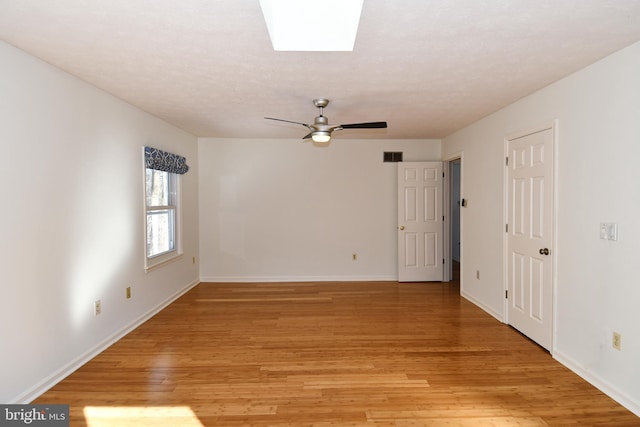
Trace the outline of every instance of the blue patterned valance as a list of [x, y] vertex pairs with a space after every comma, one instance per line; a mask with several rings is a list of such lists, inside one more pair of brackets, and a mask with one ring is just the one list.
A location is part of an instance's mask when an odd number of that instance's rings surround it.
[[188, 172], [189, 167], [186, 163], [186, 159], [185, 157], [170, 153], [151, 147], [146, 146], [144, 150], [145, 158], [145, 166], [147, 168], [178, 174], [184, 174]]

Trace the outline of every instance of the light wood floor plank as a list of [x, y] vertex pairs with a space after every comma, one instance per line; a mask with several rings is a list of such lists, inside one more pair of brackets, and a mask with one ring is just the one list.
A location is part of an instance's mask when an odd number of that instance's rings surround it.
[[307, 283], [201, 284], [37, 399], [35, 403], [70, 403], [72, 426], [290, 426], [328, 427], [489, 426], [640, 426], [640, 419], [552, 359], [549, 354], [526, 338], [460, 297], [457, 284], [376, 282]]

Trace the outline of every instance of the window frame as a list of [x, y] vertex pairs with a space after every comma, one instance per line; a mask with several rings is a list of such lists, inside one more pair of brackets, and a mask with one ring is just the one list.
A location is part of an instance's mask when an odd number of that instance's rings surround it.
[[[147, 170], [155, 170], [151, 168], [147, 168], [143, 161], [143, 207], [144, 213], [143, 217], [144, 221], [144, 267], [147, 272], [179, 259], [183, 255], [181, 233], [182, 229], [181, 224], [181, 178], [179, 174], [169, 172], [157, 171], [158, 172], [166, 173], [168, 177], [169, 195], [168, 205], [158, 206], [148, 206], [147, 201], [147, 179], [146, 181]], [[148, 247], [149, 243], [148, 234], [148, 216], [154, 212], [162, 211], [169, 210], [173, 212], [173, 249], [150, 256], [148, 256]]]

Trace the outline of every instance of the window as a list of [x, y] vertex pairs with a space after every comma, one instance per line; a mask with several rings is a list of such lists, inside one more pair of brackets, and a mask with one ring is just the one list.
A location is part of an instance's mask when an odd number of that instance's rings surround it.
[[145, 169], [146, 219], [146, 265], [147, 269], [169, 260], [179, 255], [178, 250], [177, 220], [178, 210], [178, 185], [179, 175], [168, 172], [147, 168]]
[[144, 149], [145, 187], [145, 236], [146, 248], [145, 269], [147, 270], [179, 257], [181, 253], [180, 232], [180, 176], [187, 173], [189, 169], [185, 157], [147, 146]]

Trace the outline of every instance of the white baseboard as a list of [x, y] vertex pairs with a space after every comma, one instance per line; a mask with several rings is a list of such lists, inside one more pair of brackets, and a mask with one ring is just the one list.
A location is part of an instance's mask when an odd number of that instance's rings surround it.
[[26, 404], [31, 402], [95, 357], [122, 338], [165, 308], [181, 296], [198, 284], [200, 280], [195, 280], [184, 287], [147, 312], [140, 316], [131, 323], [120, 329], [99, 343], [35, 385], [31, 388], [12, 399], [9, 403], [22, 404]]
[[504, 318], [502, 314], [497, 312], [491, 308], [482, 303], [473, 297], [462, 290], [461, 291], [461, 296], [480, 308], [504, 324]]
[[554, 348], [553, 358], [566, 367], [604, 393], [636, 415], [640, 417], [640, 402], [634, 401], [634, 399], [607, 382], [600, 377], [587, 370], [580, 364], [570, 357], [558, 350]]
[[311, 282], [348, 281], [352, 282], [357, 281], [397, 281], [397, 276], [205, 276], [200, 278], [200, 282], [228, 283], [279, 282]]

